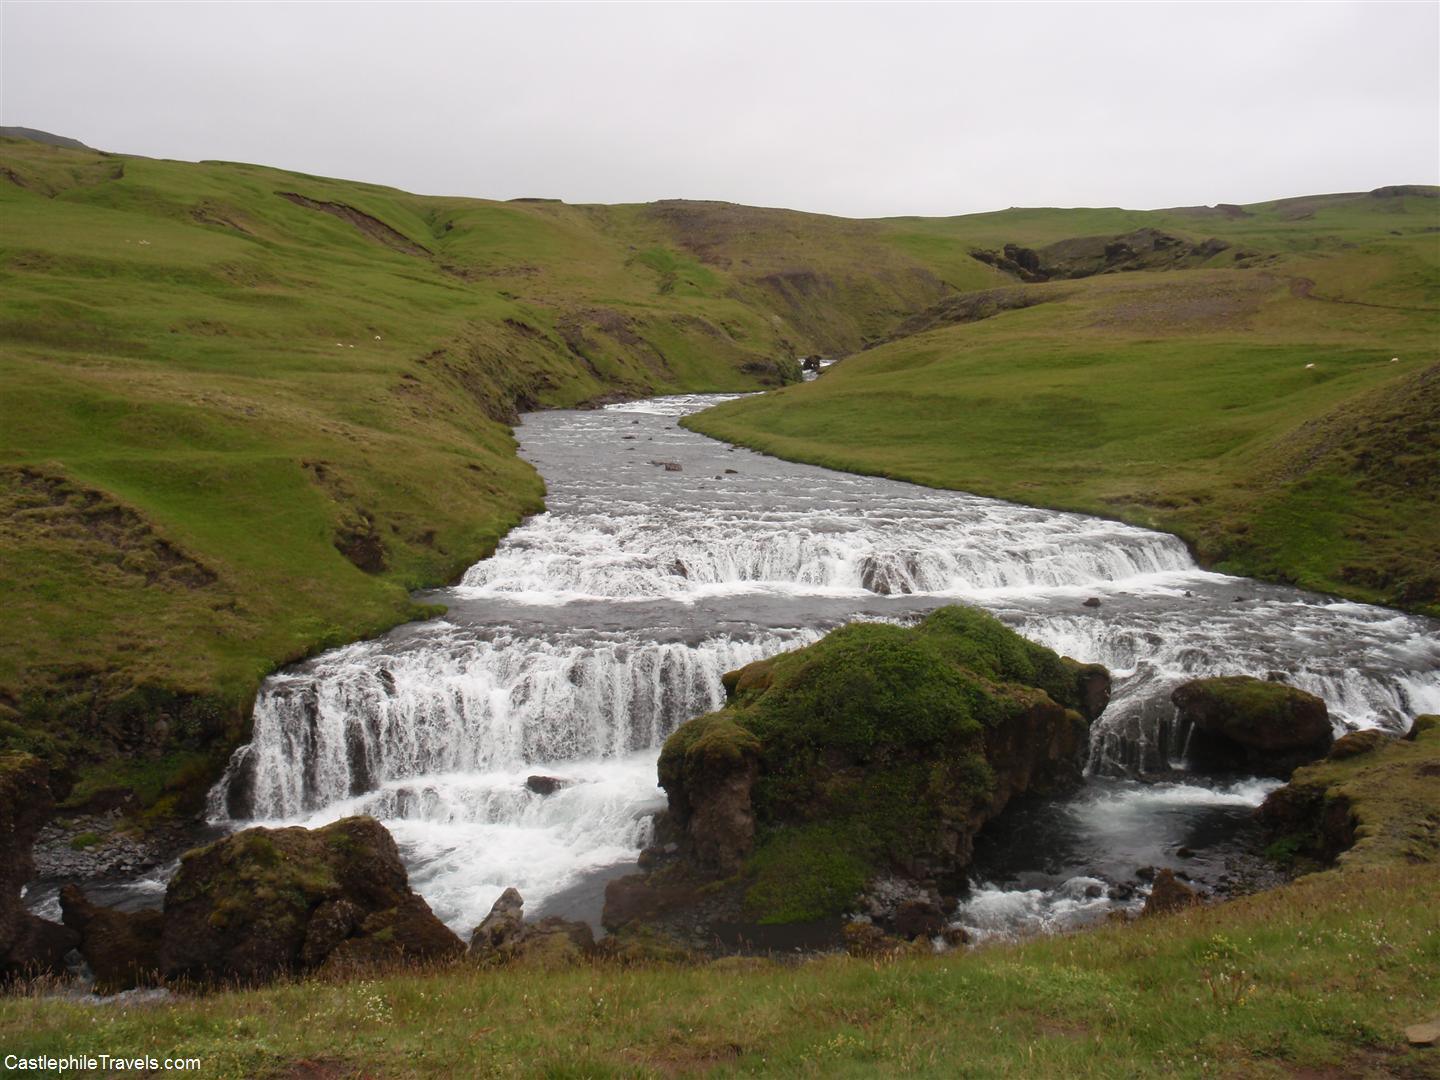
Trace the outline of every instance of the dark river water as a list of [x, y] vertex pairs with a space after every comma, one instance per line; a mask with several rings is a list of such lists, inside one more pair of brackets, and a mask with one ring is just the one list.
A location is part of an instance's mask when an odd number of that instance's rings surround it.
[[[447, 616], [328, 653], [269, 679], [255, 707], [254, 736], [212, 798], [213, 817], [228, 828], [249, 822], [317, 824], [353, 813], [374, 814], [396, 835], [416, 887], [449, 925], [467, 935], [506, 886], [518, 887], [530, 911], [598, 915], [600, 881], [631, 866], [665, 800], [654, 779], [658, 747], [677, 724], [723, 703], [722, 672], [805, 642], [850, 619], [907, 620], [947, 602], [981, 605], [1029, 637], [1083, 661], [1103, 662], [1118, 676], [1112, 703], [1093, 729], [1090, 785], [1068, 802], [1023, 808], [992, 829], [970, 897], [955, 918], [980, 936], [1066, 929], [1144, 899], [1116, 885], [1142, 866], [1182, 866], [1204, 884], [1225, 871], [1218, 851], [1274, 782], [1185, 776], [1168, 694], [1181, 680], [1207, 673], [1275, 674], [1326, 699], [1338, 727], [1403, 729], [1415, 713], [1440, 711], [1440, 624], [1395, 612], [1198, 570], [1178, 539], [1120, 524], [781, 461], [681, 430], [677, 418], [726, 398], [687, 396], [527, 415], [517, 430], [523, 454], [546, 477], [548, 511], [525, 522], [456, 586], [427, 595], [449, 607]], [[537, 773], [569, 782], [548, 796], [525, 785]], [[158, 894], [160, 877], [134, 888]]]

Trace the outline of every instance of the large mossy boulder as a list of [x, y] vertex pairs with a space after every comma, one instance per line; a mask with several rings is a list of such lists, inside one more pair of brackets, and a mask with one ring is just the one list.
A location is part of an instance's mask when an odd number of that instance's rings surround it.
[[1197, 679], [1183, 684], [1171, 694], [1181, 729], [1190, 728], [1186, 760], [1196, 768], [1237, 771], [1287, 778], [1295, 768], [1325, 756], [1335, 740], [1324, 700], [1283, 683], [1266, 681], [1247, 676], [1228, 676]]
[[[1108, 672], [1095, 665], [1080, 665], [1022, 638], [985, 612], [954, 606], [937, 610], [912, 629], [877, 623], [852, 623], [810, 646], [754, 664], [724, 677], [730, 700], [724, 709], [682, 725], [666, 742], [659, 760], [659, 779], [670, 801], [668, 822], [688, 869], [744, 884], [744, 916], [762, 923], [799, 922], [839, 914], [882, 871], [955, 886], [970, 859], [976, 832], [1019, 793], [1059, 793], [1079, 783], [1087, 745], [1088, 722], [1108, 700]], [[656, 889], [675, 889], [676, 870], [670, 866], [650, 876]]]
[[301, 827], [247, 829], [185, 854], [166, 894], [158, 963], [166, 978], [260, 981], [285, 973], [454, 957], [464, 949], [459, 939], [433, 915], [425, 901], [409, 888], [407, 875], [390, 832], [370, 817], [352, 817], [312, 831]]
[[27, 753], [0, 753], [0, 975], [7, 976], [63, 972], [66, 954], [78, 943], [77, 935], [64, 927], [27, 912], [21, 897], [23, 887], [34, 874], [33, 841], [54, 807], [48, 780], [48, 769], [42, 760]]

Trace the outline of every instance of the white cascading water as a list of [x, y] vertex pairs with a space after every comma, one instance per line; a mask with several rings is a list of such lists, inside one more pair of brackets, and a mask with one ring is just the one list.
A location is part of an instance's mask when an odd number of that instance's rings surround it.
[[[596, 880], [632, 863], [664, 798], [654, 779], [657, 749], [676, 725], [721, 704], [723, 671], [808, 642], [852, 618], [910, 620], [945, 602], [983, 605], [1029, 637], [1082, 660], [1103, 662], [1118, 675], [1112, 705], [1093, 728], [1092, 769], [1112, 778], [1168, 769], [1181, 752], [1168, 693], [1182, 680], [1211, 673], [1274, 674], [1326, 698], [1338, 726], [1402, 729], [1417, 712], [1440, 711], [1440, 646], [1433, 621], [1200, 571], [1175, 538], [1102, 520], [820, 469], [730, 448], [677, 427], [676, 418], [725, 398], [689, 396], [527, 416], [518, 431], [523, 453], [547, 479], [549, 509], [510, 533], [493, 557], [472, 567], [460, 585], [425, 597], [448, 605], [447, 617], [326, 654], [267, 680], [255, 708], [253, 736], [212, 796], [212, 817], [235, 827], [249, 821], [315, 823], [354, 813], [373, 813], [396, 835], [416, 886], [451, 926], [467, 934], [505, 886], [518, 886], [530, 909], [597, 915]], [[1010, 929], [1081, 923], [1096, 910], [1093, 881], [1079, 872], [1008, 902], [982, 887], [962, 917], [980, 934], [1011, 909]], [[1223, 792], [1181, 783], [1160, 802], [1156, 786], [1117, 781], [1075, 804], [1091, 837], [1147, 806], [1257, 804], [1265, 785]], [[562, 782], [550, 795], [526, 785], [536, 774]]]

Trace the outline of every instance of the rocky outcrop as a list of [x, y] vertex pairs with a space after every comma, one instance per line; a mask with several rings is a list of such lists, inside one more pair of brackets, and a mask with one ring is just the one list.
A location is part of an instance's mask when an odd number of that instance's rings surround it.
[[[1020, 793], [1062, 793], [1079, 782], [1087, 743], [1087, 724], [1108, 702], [1109, 677], [1102, 667], [1074, 663], [1021, 638], [987, 614], [956, 606], [937, 610], [914, 628], [852, 623], [811, 646], [730, 672], [722, 679], [729, 699], [726, 708], [683, 725], [665, 742], [658, 773], [670, 806], [657, 835], [673, 843], [672, 853], [647, 852], [648, 874], [610, 883], [604, 923], [613, 928], [704, 897], [713, 906], [718, 890], [740, 890], [735, 906], [748, 919], [765, 924], [804, 923], [852, 911], [868, 881], [889, 873], [923, 884], [938, 898], [958, 888], [978, 831]], [[938, 902], [895, 913], [886, 921], [907, 937], [925, 934], [941, 908]]]
[[1197, 892], [1179, 879], [1171, 869], [1166, 868], [1160, 870], [1155, 876], [1151, 891], [1142, 909], [1141, 916], [1150, 916], [1174, 912], [1199, 903], [1200, 898]]
[[261, 981], [286, 973], [436, 959], [458, 955], [464, 946], [410, 887], [391, 834], [370, 817], [351, 817], [316, 830], [251, 828], [187, 853], [167, 889], [159, 953], [159, 968], [168, 979]]
[[1039, 249], [1033, 249], [1011, 243], [998, 250], [972, 250], [971, 257], [1030, 283], [1080, 278], [1103, 274], [1144, 270], [1150, 271], [1198, 266], [1230, 247], [1229, 243], [1213, 238], [1197, 243], [1151, 228], [1143, 228], [1126, 234], [1079, 237], [1063, 240]]
[[80, 951], [94, 974], [96, 993], [109, 994], [139, 986], [156, 984], [159, 980], [159, 953], [163, 916], [159, 909], [127, 913], [91, 903], [77, 886], [71, 884], [62, 889], [60, 897], [64, 925], [78, 935]]
[[67, 928], [29, 913], [21, 900], [22, 889], [34, 872], [32, 844], [53, 807], [47, 768], [40, 759], [25, 753], [0, 753], [0, 976], [26, 975], [64, 971], [66, 954], [77, 944], [77, 936]]
[[471, 960], [483, 964], [518, 964], [549, 969], [572, 965], [593, 956], [596, 949], [593, 932], [587, 923], [550, 916], [533, 923], [525, 923], [523, 913], [524, 900], [514, 887], [505, 890], [492, 907], [491, 911], [472, 934], [468, 955]]
[[1282, 683], [1262, 681], [1245, 675], [1195, 679], [1177, 688], [1172, 695], [1180, 728], [1191, 730], [1187, 752], [1189, 763], [1201, 769], [1234, 770], [1286, 778], [1299, 766], [1325, 756], [1333, 742], [1333, 731], [1325, 703], [1320, 698]]

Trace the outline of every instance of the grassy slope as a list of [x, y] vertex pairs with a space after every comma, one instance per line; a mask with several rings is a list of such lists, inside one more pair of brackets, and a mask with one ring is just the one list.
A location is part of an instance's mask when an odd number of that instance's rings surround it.
[[1095, 512], [1178, 533], [1193, 543], [1202, 559], [1228, 569], [1440, 614], [1440, 536], [1432, 522], [1440, 487], [1440, 378], [1440, 198], [1328, 196], [1248, 207], [1248, 217], [1188, 212], [1018, 210], [956, 219], [888, 221], [894, 241], [943, 272], [957, 248], [1042, 245], [1065, 237], [1155, 227], [1197, 240], [1215, 235], [1232, 245], [1195, 270], [1103, 276], [1022, 287], [1046, 303], [893, 341], [850, 358], [815, 383], [720, 407], [687, 422], [699, 431], [792, 458], [1044, 505]]
[[[775, 379], [795, 352], [842, 349], [941, 295], [941, 283], [902, 253], [885, 264], [906, 286], [867, 285], [877, 227], [809, 215], [704, 205], [608, 208], [436, 198], [239, 164], [156, 162], [0, 139], [0, 584], [8, 614], [0, 628], [0, 739], [42, 750], [107, 746], [171, 756], [118, 779], [142, 785], [185, 764], [184, 752], [233, 739], [258, 680], [275, 665], [413, 616], [407, 590], [452, 578], [543, 499], [540, 478], [516, 457], [507, 425], [517, 407], [572, 405], [608, 393], [749, 389]], [[804, 264], [820, 292], [784, 306], [818, 336], [776, 314], [772, 269]], [[735, 245], [721, 250], [695, 230], [718, 215]], [[314, 204], [344, 204], [376, 220], [358, 223]], [[166, 714], [169, 735], [155, 735], [155, 714]]]
[[466, 966], [340, 983], [315, 982], [148, 1006], [99, 1008], [37, 998], [0, 998], [0, 1028], [8, 1053], [68, 1053], [87, 1040], [114, 1053], [197, 1054], [208, 1076], [391, 1076], [508, 1075], [570, 1077], [769, 1074], [977, 1076], [1434, 1076], [1436, 1051], [1408, 1049], [1402, 1030], [1440, 1012], [1440, 943], [1433, 902], [1440, 880], [1435, 819], [1416, 821], [1416, 798], [1434, 810], [1433, 776], [1440, 767], [1440, 727], [1417, 739], [1319, 770], [1352, 804], [1363, 840], [1338, 867], [1244, 899], [1074, 935], [960, 953], [874, 961], [829, 957], [792, 965], [726, 960], [713, 967], [596, 964], [565, 971], [477, 970]]

